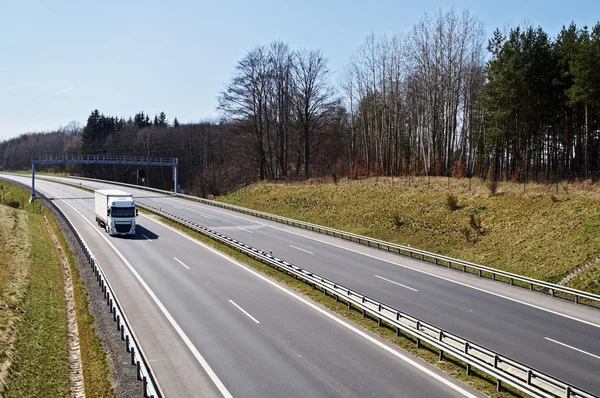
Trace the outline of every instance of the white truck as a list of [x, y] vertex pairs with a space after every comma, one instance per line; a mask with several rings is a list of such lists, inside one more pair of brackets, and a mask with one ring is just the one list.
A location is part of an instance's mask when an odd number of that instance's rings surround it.
[[111, 235], [135, 235], [136, 231], [136, 217], [138, 213], [131, 194], [118, 190], [95, 190], [95, 208], [96, 222]]

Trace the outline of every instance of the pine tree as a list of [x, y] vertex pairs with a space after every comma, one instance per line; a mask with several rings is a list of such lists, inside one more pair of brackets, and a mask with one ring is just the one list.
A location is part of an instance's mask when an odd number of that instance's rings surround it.
[[179, 127], [180, 125], [179, 121], [178, 121], [177, 117], [175, 117], [173, 123], [173, 127]]

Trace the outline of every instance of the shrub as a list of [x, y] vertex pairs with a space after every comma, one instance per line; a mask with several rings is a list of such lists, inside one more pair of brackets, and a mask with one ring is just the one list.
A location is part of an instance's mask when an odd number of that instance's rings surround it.
[[334, 184], [337, 185], [338, 183], [338, 178], [336, 173], [334, 173], [336, 172], [332, 173], [332, 176]]
[[20, 208], [20, 203], [18, 201], [12, 200], [8, 202], [7, 205], [13, 208], [18, 209]]
[[456, 195], [450, 194], [447, 197], [447, 202], [448, 206], [452, 212], [453, 211], [457, 210], [461, 207], [458, 204], [458, 199]]
[[399, 229], [406, 225], [407, 223], [405, 219], [398, 214], [395, 214], [393, 218], [393, 221], [395, 228]]
[[471, 228], [469, 227], [464, 227], [462, 231], [465, 239], [465, 243], [469, 243], [470, 242], [471, 232]]
[[491, 195], [494, 196], [497, 194], [498, 186], [498, 182], [496, 181], [488, 181], [487, 183], [487, 187], [490, 192]]
[[482, 228], [481, 221], [481, 217], [474, 214], [471, 214], [470, 217], [470, 227], [478, 231]]

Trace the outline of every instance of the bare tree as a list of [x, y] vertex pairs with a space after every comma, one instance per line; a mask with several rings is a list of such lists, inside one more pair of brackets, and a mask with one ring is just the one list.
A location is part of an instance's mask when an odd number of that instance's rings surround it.
[[334, 97], [334, 90], [328, 81], [330, 73], [327, 67], [327, 60], [319, 50], [300, 51], [296, 55], [296, 60], [293, 71], [294, 83], [295, 111], [304, 150], [304, 173], [306, 177], [310, 176], [311, 147], [322, 131], [327, 121], [327, 113], [339, 102]]

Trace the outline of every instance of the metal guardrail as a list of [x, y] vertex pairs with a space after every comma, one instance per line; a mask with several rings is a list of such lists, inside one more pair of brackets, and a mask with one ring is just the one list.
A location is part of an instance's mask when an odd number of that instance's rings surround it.
[[534, 397], [577, 397], [592, 398], [597, 396], [486, 348], [455, 335], [358, 292], [250, 246], [242, 242], [189, 221], [154, 206], [137, 203], [139, 207], [148, 210], [237, 250], [261, 262], [302, 280], [336, 299], [346, 302], [349, 309], [359, 309], [365, 317], [367, 313], [377, 320], [380, 327], [384, 322], [396, 331], [397, 335], [403, 332], [413, 337], [418, 347], [424, 342], [439, 350], [440, 361], [448, 354], [466, 363], [466, 373], [470, 374], [472, 366], [497, 379], [497, 389], [501, 390], [502, 382]]
[[126, 351], [130, 353], [131, 364], [136, 366], [137, 380], [142, 382], [143, 391], [144, 397], [151, 398], [162, 398], [161, 391], [156, 379], [149, 366], [147, 361], [133, 332], [118, 300], [100, 265], [87, 245], [80, 235], [76, 227], [72, 224], [70, 220], [56, 204], [38, 191], [38, 195], [46, 200], [63, 219], [77, 240], [77, 241], [96, 277], [99, 287], [102, 291], [107, 304], [119, 331], [121, 340], [125, 342]]
[[[600, 398], [597, 396], [486, 348], [455, 335], [381, 302], [285, 261], [231, 238], [156, 207], [137, 202], [138, 206], [153, 212], [237, 250], [261, 262], [302, 280], [336, 299], [345, 301], [350, 309], [360, 310], [364, 317], [368, 314], [378, 321], [379, 326], [385, 323], [396, 330], [397, 335], [403, 332], [413, 337], [418, 347], [424, 342], [437, 349], [441, 360], [446, 353], [466, 363], [467, 375], [473, 366], [496, 379], [498, 391], [504, 382], [520, 391], [535, 397], [569, 397]], [[149, 188], [160, 193], [166, 192]]]
[[212, 200], [146, 187], [118, 182], [80, 177], [70, 177], [73, 178], [115, 184], [170, 195], [189, 200], [250, 215], [268, 220], [309, 230], [355, 242], [386, 251], [440, 265], [497, 281], [503, 281], [515, 286], [526, 287], [530, 290], [548, 294], [552, 296], [570, 300], [580, 304], [582, 298], [588, 300], [587, 304], [596, 307], [600, 307], [600, 295], [595, 294], [531, 278], [485, 266], [409, 247], [364, 236], [319, 225], [284, 217]]

